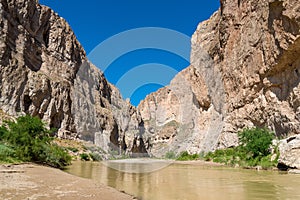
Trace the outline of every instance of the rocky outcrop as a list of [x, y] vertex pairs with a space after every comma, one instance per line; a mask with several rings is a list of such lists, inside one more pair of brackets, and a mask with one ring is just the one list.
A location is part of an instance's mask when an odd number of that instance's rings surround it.
[[142, 150], [144, 148], [133, 141], [140, 138], [142, 120], [135, 108], [123, 100], [118, 90], [107, 81], [102, 73], [87, 60], [85, 53], [67, 22], [47, 7], [39, 5], [36, 0], [1, 0], [0, 9], [0, 109], [11, 116], [16, 116], [27, 114], [40, 117], [52, 128], [56, 128], [60, 137], [73, 139], [78, 138], [94, 142], [105, 150], [121, 150], [130, 151], [138, 146]]
[[4, 112], [0, 109], [0, 125], [2, 125], [4, 121], [14, 120], [14, 118], [13, 117], [8, 115], [8, 114]]
[[191, 66], [176, 76], [168, 87], [163, 88], [158, 91], [147, 96], [146, 99], [141, 102], [138, 108], [143, 118], [146, 131], [145, 140], [151, 144], [149, 150], [153, 156], [162, 156], [169, 151], [184, 151], [187, 149], [196, 153], [201, 147], [201, 141], [206, 136], [206, 132], [201, 129], [202, 126], [208, 126], [209, 119], [213, 118], [212, 113], [210, 110], [211, 99], [208, 95], [208, 89], [205, 84], [204, 80], [200, 73], [192, 66]]
[[[192, 153], [204, 151], [209, 151], [219, 148], [224, 148], [237, 145], [237, 132], [243, 128], [252, 126], [267, 127], [275, 132], [279, 136], [286, 136], [300, 133], [300, 56], [300, 3], [296, 0], [253, 0], [245, 1], [221, 0], [221, 8], [208, 20], [199, 24], [192, 38], [191, 66], [178, 74], [168, 86], [148, 96], [138, 107], [145, 122], [145, 128], [150, 132], [147, 136], [153, 145], [149, 151], [155, 155], [162, 155], [169, 151], [179, 152], [183, 150], [187, 150]], [[172, 122], [172, 128], [168, 127], [170, 122]]]
[[278, 162], [279, 162], [279, 167], [282, 168], [286, 169], [290, 168], [295, 169], [300, 169], [300, 156], [299, 158], [300, 152], [300, 135], [296, 135], [280, 141], [279, 145], [280, 155]]

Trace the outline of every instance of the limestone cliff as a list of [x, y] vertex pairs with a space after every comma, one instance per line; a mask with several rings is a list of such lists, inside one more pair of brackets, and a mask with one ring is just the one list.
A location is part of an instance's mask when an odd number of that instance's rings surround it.
[[151, 153], [155, 155], [162, 155], [169, 151], [179, 152], [183, 150], [194, 152], [208, 151], [237, 145], [237, 132], [245, 127], [257, 126], [270, 128], [279, 136], [286, 136], [300, 133], [300, 18], [300, 2], [295, 0], [221, 0], [221, 8], [208, 20], [199, 24], [192, 38], [191, 66], [181, 72], [171, 81], [170, 85], [148, 96], [138, 107], [145, 122], [145, 128], [150, 132], [147, 136], [152, 143]]
[[0, 7], [0, 110], [10, 116], [16, 116], [27, 114], [40, 117], [52, 128], [57, 128], [58, 136], [66, 138], [80, 138], [86, 140], [93, 141], [105, 150], [109, 150], [109, 146], [115, 150], [121, 149], [128, 151], [144, 148], [134, 141], [140, 138], [140, 125], [142, 121], [135, 108], [123, 100], [118, 90], [107, 81], [102, 73], [87, 60], [85, 53], [67, 22], [47, 7], [39, 5], [36, 0], [1, 0]]

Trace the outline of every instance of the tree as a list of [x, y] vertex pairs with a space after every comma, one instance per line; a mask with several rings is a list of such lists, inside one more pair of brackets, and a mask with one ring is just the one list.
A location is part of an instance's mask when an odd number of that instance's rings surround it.
[[251, 129], [247, 128], [240, 132], [238, 134], [241, 149], [248, 153], [252, 153], [252, 154], [254, 158], [260, 156], [266, 156], [270, 153], [269, 149], [272, 143], [272, 141], [274, 137], [274, 133], [271, 132], [265, 128], [261, 129], [262, 128], [252, 128]]

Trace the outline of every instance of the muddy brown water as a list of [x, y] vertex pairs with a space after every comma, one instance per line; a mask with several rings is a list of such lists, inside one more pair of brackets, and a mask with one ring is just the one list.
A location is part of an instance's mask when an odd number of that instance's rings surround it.
[[74, 162], [66, 171], [74, 175], [95, 180], [101, 183], [115, 188], [135, 196], [143, 200], [182, 200], [223, 199], [252, 200], [259, 199], [263, 200], [286, 199], [300, 199], [300, 175], [290, 174], [274, 171], [260, 171], [240, 169], [235, 169], [226, 167], [190, 164], [171, 163], [166, 163], [154, 161], [149, 161], [145, 162], [141, 161], [132, 161], [117, 161], [112, 163]]

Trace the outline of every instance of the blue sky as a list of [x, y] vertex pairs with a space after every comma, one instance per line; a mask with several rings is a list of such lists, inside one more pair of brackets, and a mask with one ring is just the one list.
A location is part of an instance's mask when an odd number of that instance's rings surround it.
[[[219, 7], [219, 0], [152, 0], [88, 0], [84, 1], [64, 0], [40, 0], [40, 4], [47, 5], [68, 21], [91, 61], [104, 71], [105, 75], [110, 82], [118, 86], [124, 98], [130, 98], [132, 104], [135, 105], [148, 94], [167, 84], [177, 72], [188, 66], [189, 62], [177, 53], [171, 52], [167, 49], [144, 47], [120, 55], [104, 69], [101, 68], [103, 58], [105, 58], [105, 52], [101, 51], [100, 55], [95, 56], [95, 48], [100, 44], [112, 37], [125, 31], [145, 27], [157, 27], [175, 31], [185, 35], [189, 38], [195, 30], [199, 22], [208, 19]], [[187, 42], [185, 40], [181, 42], [174, 41], [177, 45], [177, 50], [181, 44], [184, 51], [189, 51]], [[124, 43], [119, 41], [118, 45], [126, 45], [129, 43], [134, 43], [135, 39], [132, 39]], [[107, 53], [113, 51], [113, 48], [118, 49], [122, 48], [114, 45], [109, 46]], [[159, 38], [158, 43], [166, 40], [163, 38]], [[140, 78], [145, 81], [136, 81]], [[152, 69], [153, 73], [148, 73]], [[138, 84], [134, 88], [133, 84]]]

